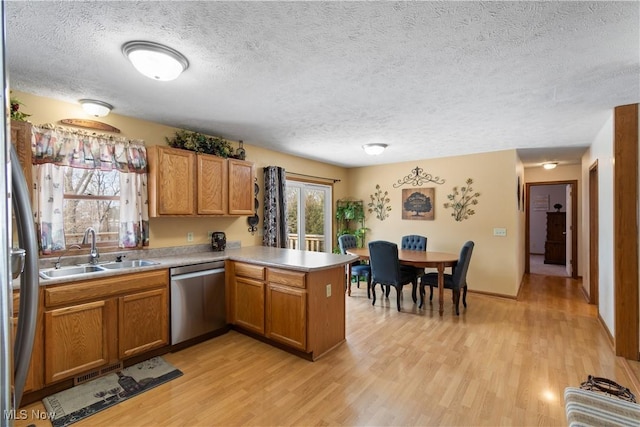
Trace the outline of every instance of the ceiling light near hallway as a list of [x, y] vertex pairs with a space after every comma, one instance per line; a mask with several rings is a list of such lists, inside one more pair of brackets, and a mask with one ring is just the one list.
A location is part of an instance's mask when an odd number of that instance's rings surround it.
[[146, 41], [133, 41], [125, 43], [122, 47], [123, 53], [140, 73], [155, 80], [164, 81], [168, 81], [176, 79], [180, 74], [188, 68], [189, 64], [188, 60], [179, 52], [171, 48], [157, 43]]
[[556, 166], [559, 164], [556, 162], [545, 162], [547, 163], [543, 163], [543, 168], [549, 170], [556, 168]]
[[387, 145], [388, 144], [379, 144], [375, 143], [377, 144], [366, 144], [362, 146], [362, 147], [367, 154], [372, 155], [379, 155], [386, 149]]
[[113, 106], [105, 102], [89, 99], [81, 99], [79, 101], [83, 109], [86, 113], [95, 117], [103, 117], [108, 115], [113, 108]]

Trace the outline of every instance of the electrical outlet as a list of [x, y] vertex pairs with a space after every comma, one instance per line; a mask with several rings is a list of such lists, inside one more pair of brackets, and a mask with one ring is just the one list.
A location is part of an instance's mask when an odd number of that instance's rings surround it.
[[188, 232], [187, 235], [187, 242], [192, 242], [194, 238], [194, 236], [193, 232]]
[[502, 237], [506, 237], [507, 233], [506, 228], [494, 228], [493, 231], [493, 235], [495, 236]]
[[331, 284], [327, 284], [326, 287], [326, 295], [327, 297], [331, 297], [332, 288]]

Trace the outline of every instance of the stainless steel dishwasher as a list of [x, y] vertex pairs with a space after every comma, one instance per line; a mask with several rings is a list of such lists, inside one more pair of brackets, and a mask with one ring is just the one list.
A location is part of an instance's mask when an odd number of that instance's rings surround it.
[[225, 280], [224, 260], [185, 266], [171, 269], [171, 345], [180, 343], [226, 327]]

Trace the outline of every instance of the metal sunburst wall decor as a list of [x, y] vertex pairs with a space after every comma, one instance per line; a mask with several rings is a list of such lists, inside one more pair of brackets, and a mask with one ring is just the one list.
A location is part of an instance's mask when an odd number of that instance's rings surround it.
[[398, 188], [406, 184], [415, 186], [419, 186], [427, 182], [432, 182], [438, 184], [444, 184], [445, 180], [427, 173], [424, 173], [423, 169], [417, 166], [416, 168], [412, 169], [411, 173], [403, 178], [398, 180], [397, 183], [393, 184], [393, 188]]

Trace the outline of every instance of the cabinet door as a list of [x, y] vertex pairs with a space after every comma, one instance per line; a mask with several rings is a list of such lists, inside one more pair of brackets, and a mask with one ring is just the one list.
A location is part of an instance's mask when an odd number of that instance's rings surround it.
[[31, 123], [12, 120], [10, 125], [11, 135], [11, 142], [16, 148], [16, 152], [18, 156], [27, 184], [30, 194], [32, 198], [33, 188], [32, 163], [31, 138]]
[[271, 339], [281, 342], [295, 348], [306, 351], [307, 343], [307, 329], [306, 325], [307, 317], [307, 295], [306, 290], [269, 283], [267, 290], [267, 323], [266, 336]]
[[227, 190], [228, 186], [227, 177], [227, 162], [222, 158], [216, 156], [201, 154], [197, 154], [197, 213], [203, 215], [209, 215], [226, 214], [227, 210]]
[[150, 160], [149, 164], [150, 170], [150, 216], [173, 215], [195, 215], [195, 153], [185, 150], [155, 146], [150, 152]]
[[123, 296], [118, 298], [118, 321], [119, 357], [123, 359], [168, 344], [168, 288], [162, 288]]
[[228, 193], [229, 202], [228, 203], [228, 213], [232, 215], [254, 215], [254, 165], [250, 162], [233, 159], [228, 159], [228, 174], [229, 178]]
[[[43, 367], [44, 357], [43, 352], [42, 319], [42, 306], [40, 303], [39, 307], [31, 358], [28, 372], [24, 388], [25, 393], [32, 391], [38, 390], [43, 387]], [[15, 317], [11, 317], [12, 330], [14, 342], [17, 329], [19, 310], [19, 293], [14, 291], [13, 298], [13, 313]]]
[[264, 335], [265, 331], [264, 298], [264, 283], [259, 281], [240, 277], [234, 279], [235, 316], [234, 320], [236, 325], [259, 334]]
[[109, 364], [109, 339], [108, 332], [113, 321], [114, 299], [76, 305], [69, 307], [45, 311], [45, 380], [47, 384], [73, 376], [104, 365]]

